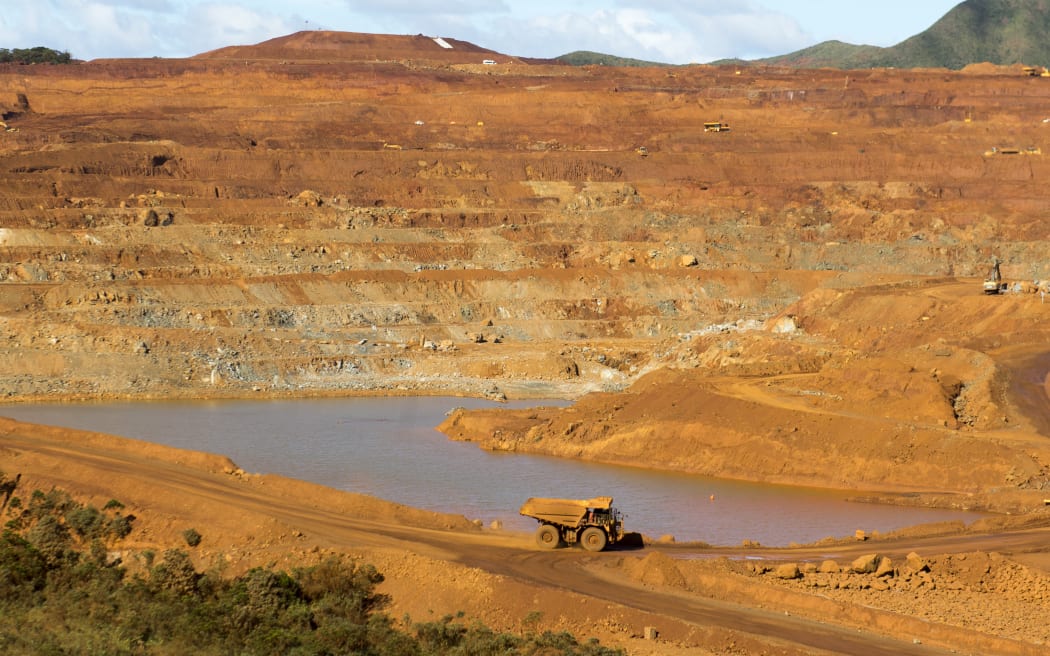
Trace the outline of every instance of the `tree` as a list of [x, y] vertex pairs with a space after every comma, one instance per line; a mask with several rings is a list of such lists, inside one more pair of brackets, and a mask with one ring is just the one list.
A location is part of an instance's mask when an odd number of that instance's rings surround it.
[[71, 64], [72, 58], [68, 51], [58, 51], [42, 46], [25, 49], [14, 49], [0, 48], [0, 63], [39, 64]]

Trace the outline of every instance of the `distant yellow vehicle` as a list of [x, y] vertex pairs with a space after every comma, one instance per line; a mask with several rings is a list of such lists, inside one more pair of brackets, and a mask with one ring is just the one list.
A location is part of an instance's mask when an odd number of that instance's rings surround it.
[[997, 257], [993, 257], [991, 266], [983, 282], [983, 290], [986, 295], [997, 295], [1005, 291], [1006, 287], [1005, 283], [1003, 283], [1000, 268], [1000, 262]]
[[1028, 76], [1037, 77], [1050, 77], [1050, 70], [1044, 67], [1033, 67], [1027, 66], [1022, 69]]
[[1041, 148], [1033, 146], [1023, 148], [1011, 146], [1000, 146], [993, 147], [989, 150], [984, 152], [984, 156], [989, 157], [1000, 155], [1030, 155], [1037, 156], [1041, 155]]
[[704, 122], [704, 132], [725, 132], [730, 131], [730, 127], [728, 123], [722, 122]]

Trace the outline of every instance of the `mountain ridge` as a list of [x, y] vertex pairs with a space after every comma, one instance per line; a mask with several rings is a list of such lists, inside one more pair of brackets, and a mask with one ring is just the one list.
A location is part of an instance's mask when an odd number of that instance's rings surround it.
[[945, 68], [958, 70], [972, 64], [985, 62], [1000, 65], [1038, 63], [1050, 60], [1050, 43], [1045, 36], [1050, 30], [1050, 0], [966, 0], [955, 7], [927, 29], [893, 46], [883, 47], [828, 41], [785, 55], [757, 60], [752, 63], [806, 67], [859, 68]]
[[[1040, 64], [1050, 61], [1050, 4], [1050, 0], [967, 0], [957, 5], [927, 29], [892, 46], [857, 45], [835, 40], [825, 41], [787, 54], [752, 60], [733, 58], [711, 61], [711, 65], [769, 65], [802, 68], [944, 68], [960, 70], [971, 64], [988, 63], [999, 65]], [[598, 53], [582, 53], [578, 51], [554, 58], [563, 63], [577, 65], [622, 61], [624, 66], [670, 66], [666, 64], [629, 59]]]

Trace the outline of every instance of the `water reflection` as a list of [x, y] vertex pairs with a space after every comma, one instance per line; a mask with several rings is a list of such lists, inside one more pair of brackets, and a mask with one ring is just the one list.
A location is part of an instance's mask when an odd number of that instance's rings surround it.
[[[437, 397], [204, 402], [152, 402], [18, 406], [0, 407], [0, 414], [21, 420], [112, 433], [176, 447], [227, 455], [246, 471], [278, 474], [432, 510], [454, 512], [485, 521], [502, 520], [508, 529], [533, 530], [535, 521], [517, 515], [517, 509], [527, 496], [587, 497], [610, 494], [627, 516], [627, 530], [725, 545], [749, 539], [773, 546], [852, 534], [856, 529], [885, 531], [914, 524], [954, 519], [971, 521], [980, 515], [960, 512], [847, 503], [837, 492], [753, 484], [538, 456], [487, 453], [470, 444], [449, 441], [433, 428], [456, 406], [475, 408], [497, 405], [483, 400]], [[538, 402], [514, 402], [501, 407], [528, 407]]]

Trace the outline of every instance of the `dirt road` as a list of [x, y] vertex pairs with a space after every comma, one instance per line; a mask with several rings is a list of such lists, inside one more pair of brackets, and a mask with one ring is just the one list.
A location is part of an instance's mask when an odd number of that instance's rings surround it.
[[[875, 547], [869, 544], [846, 544], [785, 550], [708, 549], [681, 545], [662, 545], [592, 554], [570, 549], [553, 552], [536, 551], [529, 536], [479, 530], [460, 517], [438, 515], [277, 477], [246, 475], [225, 459], [104, 436], [0, 420], [0, 470], [8, 474], [22, 473], [22, 492], [54, 485], [102, 503], [116, 497], [141, 519], [133, 536], [141, 547], [179, 546], [177, 537], [186, 526], [196, 526], [205, 536], [204, 551], [193, 555], [203, 561], [222, 553], [234, 569], [277, 560], [283, 552], [303, 555], [332, 548], [396, 559], [399, 552], [431, 564], [429, 574], [411, 570], [387, 573], [394, 587], [430, 577], [457, 579], [458, 565], [494, 581], [493, 594], [497, 604], [549, 612], [552, 617], [563, 615], [566, 604], [581, 612], [580, 625], [614, 614], [630, 622], [659, 625], [663, 639], [679, 645], [733, 639], [780, 645], [781, 653], [816, 653], [870, 655], [950, 653], [934, 646], [795, 615], [770, 606], [754, 607], [719, 598], [648, 586], [616, 573], [619, 562], [658, 553], [681, 559], [746, 556], [798, 560], [835, 558], [850, 559]], [[915, 549], [924, 553], [980, 551], [1045, 552], [1050, 541], [1050, 529], [1041, 528], [980, 535], [953, 535], [879, 542], [877, 549], [898, 558]], [[997, 653], [990, 638], [983, 653]], [[1037, 653], [1020, 647], [1002, 653]]]

